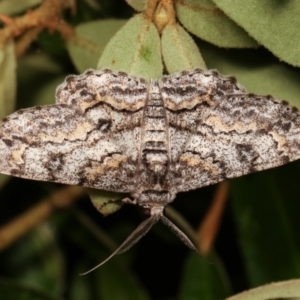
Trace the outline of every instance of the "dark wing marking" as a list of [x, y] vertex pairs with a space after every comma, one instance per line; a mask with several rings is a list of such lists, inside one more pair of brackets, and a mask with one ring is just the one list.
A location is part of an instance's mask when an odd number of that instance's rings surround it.
[[129, 111], [137, 111], [144, 107], [147, 95], [148, 83], [145, 79], [129, 75], [127, 73], [119, 71], [119, 72], [112, 71], [108, 69], [98, 70], [90, 69], [79, 75], [69, 75], [62, 84], [58, 86], [56, 93], [56, 103], [74, 105], [83, 111], [100, 104], [103, 102], [115, 109]]
[[229, 94], [239, 94], [246, 93], [246, 90], [238, 83], [234, 77], [229, 77], [221, 75], [215, 70], [209, 70], [195, 69], [193, 70], [180, 72], [173, 75], [165, 76], [159, 80], [159, 84], [162, 96], [164, 100], [165, 107], [170, 110], [192, 109], [197, 106], [201, 105], [203, 106], [212, 104], [213, 100]]

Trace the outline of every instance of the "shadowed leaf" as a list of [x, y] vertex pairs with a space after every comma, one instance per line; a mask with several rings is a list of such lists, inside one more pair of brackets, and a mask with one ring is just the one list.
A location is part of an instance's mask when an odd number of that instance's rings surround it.
[[[270, 282], [298, 277], [300, 276], [300, 244], [298, 234], [300, 229], [299, 216], [300, 207], [299, 198], [300, 191], [299, 182], [299, 163], [297, 162], [276, 169], [239, 178], [232, 181], [231, 188], [233, 213], [236, 221], [240, 245], [243, 255], [247, 273], [251, 286], [256, 286]], [[286, 176], [286, 174], [291, 174], [291, 176]]]
[[147, 294], [137, 280], [130, 271], [125, 269], [121, 269], [118, 264], [113, 264], [115, 263], [111, 262], [103, 266], [98, 272], [98, 289], [99, 299], [108, 300], [114, 299], [135, 300], [148, 300], [149, 298]]
[[62, 298], [58, 298], [50, 296], [47, 294], [41, 291], [18, 283], [10, 280], [5, 280], [1, 279], [0, 282], [0, 299], [11, 300], [16, 300], [14, 299], [23, 300], [62, 300]]
[[210, 263], [207, 259], [200, 256], [197, 253], [193, 252], [188, 256], [184, 269], [183, 278], [180, 289], [180, 299], [185, 300], [200, 299], [211, 300], [220, 299], [224, 299], [229, 293], [230, 288], [229, 288], [227, 275], [224, 273], [224, 269], [216, 255], [210, 255], [208, 259], [214, 263]]

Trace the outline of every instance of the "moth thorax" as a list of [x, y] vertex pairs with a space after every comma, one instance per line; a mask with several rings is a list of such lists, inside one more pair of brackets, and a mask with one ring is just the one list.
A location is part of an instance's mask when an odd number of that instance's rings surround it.
[[167, 169], [168, 161], [168, 157], [166, 153], [164, 152], [149, 152], [144, 155], [144, 159], [145, 165], [146, 165], [148, 170], [156, 174], [157, 175], [164, 175]]
[[138, 204], [144, 207], [152, 208], [156, 206], [160, 206], [160, 207], [164, 206], [173, 200], [169, 191], [164, 190], [160, 191], [152, 190], [146, 190], [142, 192], [141, 193], [137, 200]]

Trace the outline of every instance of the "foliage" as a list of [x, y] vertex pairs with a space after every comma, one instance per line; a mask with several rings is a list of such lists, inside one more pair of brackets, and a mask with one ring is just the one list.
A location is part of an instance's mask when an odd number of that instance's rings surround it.
[[[284, 281], [229, 298], [233, 300], [300, 297], [300, 280], [292, 280], [300, 277], [300, 213], [299, 161], [283, 167], [231, 180], [229, 194], [222, 192], [228, 200], [222, 215], [217, 215], [212, 225], [217, 233], [215, 243], [209, 247], [209, 252], [202, 257], [188, 250], [162, 226], [158, 225], [130, 251], [115, 258], [99, 269], [84, 277], [78, 275], [103, 260], [126, 237], [142, 218], [139, 208], [118, 204], [119, 195], [114, 195], [116, 201], [107, 204], [108, 194], [97, 191], [89, 191], [94, 205], [80, 192], [55, 185], [1, 176], [0, 229], [0, 299], [7, 299], [181, 299], [223, 299], [239, 292], [275, 281]], [[107, 67], [147, 78], [157, 78], [167, 73], [198, 67], [219, 69], [220, 73], [234, 75], [249, 92], [268, 94], [287, 100], [300, 109], [300, 50], [299, 23], [300, 5], [299, 1], [209, 0], [127, 0], [127, 4], [118, 0], [77, 0], [77, 8], [74, 0], [1, 0], [0, 5], [0, 16], [3, 26], [0, 31], [0, 118], [6, 116], [17, 108], [54, 103], [55, 87], [70, 73], [80, 73], [89, 68]], [[179, 215], [169, 213], [196, 239], [204, 227], [201, 223], [210, 207], [213, 212], [217, 208], [216, 185], [179, 195], [172, 206], [191, 223], [187, 225]], [[105, 214], [114, 213], [104, 219], [95, 208]], [[205, 237], [213, 242], [215, 235], [209, 233]], [[199, 248], [205, 242], [200, 239]], [[74, 203], [80, 196], [82, 201]]]

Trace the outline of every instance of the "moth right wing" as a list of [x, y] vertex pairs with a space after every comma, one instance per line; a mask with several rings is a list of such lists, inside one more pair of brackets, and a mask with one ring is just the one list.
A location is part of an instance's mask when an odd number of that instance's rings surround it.
[[292, 107], [285, 102], [277, 100], [270, 96], [261, 96], [247, 93], [238, 87], [234, 79], [207, 71], [194, 71], [178, 73], [177, 77], [166, 77], [161, 86], [162, 95], [165, 102], [169, 125], [169, 133], [171, 160], [170, 165], [170, 172], [173, 177], [175, 192], [191, 190], [219, 182], [228, 178], [234, 178], [254, 172], [276, 167], [300, 158], [300, 114], [298, 110]]

